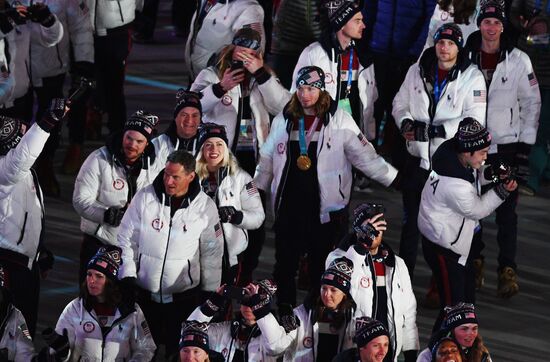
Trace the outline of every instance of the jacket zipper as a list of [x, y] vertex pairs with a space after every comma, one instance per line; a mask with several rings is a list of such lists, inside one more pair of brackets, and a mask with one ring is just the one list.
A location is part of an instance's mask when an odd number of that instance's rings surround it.
[[[429, 100], [429, 107], [428, 107], [430, 119], [429, 125], [431, 126], [434, 118], [437, 105], [436, 103], [435, 106], [432, 97], [427, 89], [425, 77], [422, 77], [424, 88]], [[429, 170], [433, 169], [432, 168], [431, 149], [431, 142], [428, 138], [428, 154]]]
[[463, 228], [465, 222], [465, 218], [463, 218], [462, 223], [457, 236], [455, 240], [450, 244], [451, 246], [455, 244], [458, 240], [461, 234], [461, 232]]
[[513, 125], [513, 108], [510, 108], [510, 125]]
[[189, 259], [187, 260], [188, 264], [188, 275], [191, 283], [190, 286], [194, 285], [193, 284], [193, 279], [191, 275], [191, 264]]
[[28, 217], [28, 212], [25, 212], [24, 221], [21, 232], [20, 237], [18, 240], [17, 245], [20, 245], [23, 239], [25, 234], [26, 224]]
[[[390, 284], [392, 293], [392, 298], [390, 298], [391, 302], [392, 312], [394, 324], [394, 331], [396, 328], [395, 315], [395, 311], [393, 293], [394, 289], [393, 286], [393, 282], [395, 274], [395, 269], [396, 269], [395, 265], [392, 269]], [[395, 343], [396, 344], [392, 345], [393, 355], [394, 357], [396, 353], [397, 343], [397, 342], [395, 338]]]
[[291, 123], [289, 120], [286, 126], [286, 128], [288, 138], [286, 146], [286, 160], [283, 172], [284, 174], [282, 183], [280, 183], [276, 193], [275, 204], [275, 208], [274, 208], [276, 216], [275, 219], [279, 218], [278, 217], [278, 213], [280, 205], [281, 198], [281, 194], [287, 179], [290, 160], [289, 157], [290, 132], [290, 127], [292, 127]]
[[140, 253], [138, 258], [138, 262], [137, 267], [136, 274], [138, 273], [141, 267], [141, 262], [142, 254]]
[[122, 23], [124, 23], [124, 19], [121, 7], [120, 1], [118, 0], [117, 1], [118, 6], [121, 19]]
[[341, 174], [338, 175], [339, 179], [339, 186], [338, 190], [340, 195], [342, 198], [343, 199], [345, 199], [345, 197], [342, 191], [342, 187], [341, 187], [342, 185]]
[[[170, 215], [170, 219], [168, 232], [167, 243], [161, 271], [160, 281], [159, 290], [161, 304], [163, 302], [162, 289], [162, 282], [166, 260], [168, 250], [169, 246], [170, 237], [172, 224], [172, 215]], [[171, 198], [169, 198], [169, 206], [171, 209]]]
[[59, 68], [61, 69], [63, 68], [63, 64], [60, 53], [59, 46], [60, 45], [56, 44], [56, 51], [58, 60], [60, 64]]

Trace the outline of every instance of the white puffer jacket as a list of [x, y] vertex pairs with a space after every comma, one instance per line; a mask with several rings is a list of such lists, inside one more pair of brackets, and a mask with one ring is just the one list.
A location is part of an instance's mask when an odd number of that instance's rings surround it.
[[[215, 323], [210, 323], [208, 329], [209, 345], [210, 349], [221, 353], [225, 361], [232, 362], [237, 348], [241, 347], [245, 352], [245, 361], [264, 362], [277, 362], [277, 357], [269, 355], [264, 345], [262, 335], [251, 337], [244, 346], [239, 346], [242, 342], [238, 341], [237, 335], [240, 322], [234, 320]], [[189, 321], [209, 322], [213, 318], [207, 316], [201, 312], [200, 305], [191, 313], [187, 319]], [[256, 326], [255, 328], [260, 328]]]
[[[151, 142], [155, 148], [155, 152], [160, 162], [164, 165], [168, 156], [174, 151], [180, 148], [180, 140], [175, 135], [175, 143], [167, 133], [164, 133], [154, 138]], [[189, 141], [189, 148], [184, 148], [194, 156], [198, 151], [197, 147], [198, 145], [198, 137], [193, 137], [195, 138]]]
[[465, 265], [469, 254], [474, 232], [480, 220], [488, 216], [504, 201], [497, 194], [493, 188], [480, 196], [480, 187], [483, 179], [478, 172], [465, 168], [459, 163], [452, 139], [443, 144], [434, 156], [434, 167], [422, 191], [418, 220], [418, 226], [421, 233], [430, 241], [459, 255], [459, 264]]
[[[397, 175], [397, 171], [394, 167], [379, 156], [347, 112], [341, 109], [337, 109], [337, 103], [333, 102], [330, 110], [324, 118], [317, 145], [317, 173], [320, 195], [320, 223], [326, 223], [330, 221], [330, 212], [341, 210], [348, 205], [351, 191], [352, 177], [352, 165], [371, 178], [386, 186], [390, 185]], [[288, 164], [289, 136], [292, 125], [285, 114], [282, 113], [275, 117], [268, 137], [260, 152], [260, 158], [256, 171], [254, 179], [258, 188], [265, 191], [270, 190], [273, 208], [275, 215], [280, 203], [279, 198], [285, 183]]]
[[[417, 305], [407, 268], [402, 258], [397, 256], [387, 247], [389, 254], [385, 263], [386, 269], [385, 278], [386, 292], [388, 297], [387, 302], [388, 319], [391, 347], [393, 351], [394, 362], [402, 351], [419, 350], [419, 337], [416, 323]], [[373, 303], [374, 298], [373, 267], [373, 262], [370, 254], [362, 255], [356, 251], [352, 245], [346, 250], [337, 248], [328, 255], [326, 262], [326, 268], [335, 258], [346, 257], [353, 262], [350, 293], [356, 303], [355, 317], [367, 316], [372, 317], [376, 307]]]
[[[299, 326], [293, 330], [287, 333], [271, 313], [258, 320], [257, 323], [262, 333], [264, 347], [270, 355], [278, 356], [284, 354], [283, 362], [309, 362], [319, 360], [319, 356], [317, 355], [319, 336], [319, 325], [317, 322], [313, 323], [312, 316], [312, 310], [310, 310], [303, 305], [294, 308], [294, 315], [299, 319]], [[354, 346], [352, 339], [355, 333], [355, 323], [348, 320], [339, 338], [338, 352], [345, 350]]]
[[214, 291], [220, 285], [223, 250], [223, 232], [220, 226], [218, 212], [215, 204], [200, 188], [197, 176], [190, 185], [188, 193], [181, 206], [171, 218], [170, 197], [166, 195], [163, 182], [164, 172], [161, 172], [152, 184], [139, 191], [132, 201], [122, 220], [118, 236], [118, 243], [122, 250], [122, 261], [119, 278], [137, 277], [137, 284], [142, 288], [151, 292], [153, 299], [161, 303], [168, 303], [172, 301], [172, 295], [199, 286], [205, 291]]
[[32, 82], [35, 87], [42, 87], [42, 78], [46, 77], [50, 77], [66, 73], [69, 69], [70, 62], [69, 53], [71, 47], [74, 54], [74, 61], [78, 61], [94, 62], [94, 53], [93, 32], [89, 10], [86, 5], [85, 0], [45, 0], [44, 2], [50, 9], [52, 13], [56, 15], [64, 30], [63, 36], [59, 42], [53, 47], [46, 47], [38, 43], [31, 42], [31, 50]]
[[[305, 66], [319, 66], [325, 73], [325, 87], [333, 99], [337, 99], [339, 95], [340, 83], [340, 72], [339, 65], [341, 62], [341, 54], [338, 54], [332, 46], [324, 45], [319, 42], [314, 42], [303, 50], [296, 65], [294, 70], [291, 91], [296, 91], [296, 79], [298, 71]], [[361, 127], [361, 131], [366, 135], [368, 140], [374, 139], [376, 135], [376, 126], [374, 116], [374, 103], [378, 97], [378, 93], [375, 79], [374, 66], [371, 62], [366, 68], [360, 62], [359, 66], [358, 85], [358, 91], [362, 106], [362, 120], [357, 120]], [[357, 56], [358, 50], [354, 49], [354, 56]]]
[[241, 223], [237, 225], [230, 223], [221, 223], [229, 255], [229, 260], [231, 267], [238, 263], [237, 256], [247, 249], [248, 243], [248, 230], [254, 230], [260, 227], [265, 218], [265, 215], [260, 196], [252, 178], [248, 173], [240, 168], [236, 169], [234, 175], [228, 174], [227, 169], [220, 169], [218, 174], [220, 182], [217, 191], [217, 207], [232, 206], [237, 210], [243, 212], [243, 218]]
[[150, 184], [164, 167], [164, 163], [156, 157], [153, 146], [148, 145], [142, 159], [142, 168], [136, 182], [137, 190], [130, 185], [124, 168], [113, 151], [116, 147], [122, 145], [119, 138], [114, 142], [91, 153], [81, 167], [75, 182], [73, 197], [73, 206], [81, 218], [81, 231], [98, 239], [107, 244], [116, 245], [119, 228], [105, 223], [103, 218], [106, 210], [111, 207], [117, 207], [122, 208], [131, 202], [131, 198], [141, 189]]
[[[5, 39], [8, 41], [9, 49], [14, 65], [10, 71], [13, 73], [15, 81], [15, 88], [11, 99], [9, 99], [4, 103], [5, 107], [9, 107], [13, 105], [13, 100], [24, 96], [28, 91], [31, 84], [30, 80], [31, 68], [31, 43], [37, 43], [45, 47], [52, 47], [58, 43], [63, 37], [63, 27], [54, 14], [55, 21], [51, 27], [45, 27], [40, 24], [29, 21], [21, 25], [16, 25], [14, 30], [11, 31]], [[24, 0], [19, 2], [26, 6], [30, 6], [30, 0]], [[9, 2], [13, 7], [14, 0], [10, 0]], [[0, 32], [0, 37], [6, 36]]]
[[[213, 67], [208, 67], [200, 72], [191, 87], [192, 91], [202, 92], [201, 102], [203, 113], [203, 122], [211, 122], [225, 126], [228, 138], [228, 145], [230, 149], [233, 147], [233, 142], [235, 134], [238, 111], [238, 105], [241, 94], [241, 86], [239, 85], [228, 91], [220, 98], [214, 94], [213, 85], [220, 82], [217, 72], [217, 68]], [[261, 147], [265, 141], [269, 133], [270, 125], [270, 115], [275, 115], [281, 112], [291, 97], [290, 93], [281, 85], [276, 77], [271, 75], [265, 83], [260, 84], [256, 79], [252, 78], [249, 86], [250, 92], [250, 107], [252, 112], [258, 146]]]
[[262, 54], [265, 49], [265, 33], [263, 25], [264, 17], [264, 12], [262, 8], [256, 0], [218, 0], [208, 12], [197, 32], [197, 17], [203, 9], [204, 5], [208, 0], [201, 0], [198, 7], [192, 19], [189, 35], [185, 48], [185, 52], [184, 56], [188, 70], [192, 78], [195, 78], [201, 71], [207, 67], [209, 59], [226, 45], [231, 44], [234, 34], [244, 26], [249, 25], [260, 33], [262, 41], [261, 46]]
[[405, 118], [426, 123], [426, 125], [443, 126], [445, 130], [445, 138], [432, 138], [428, 142], [406, 141], [407, 150], [413, 156], [421, 158], [420, 167], [427, 170], [431, 169], [431, 159], [435, 151], [444, 141], [453, 137], [457, 131], [460, 121], [466, 117], [472, 117], [485, 126], [486, 108], [486, 88], [484, 76], [467, 58], [467, 53], [459, 53], [457, 63], [448, 75], [449, 80], [441, 92], [440, 99], [433, 112], [431, 108], [434, 102], [433, 97], [426, 91], [426, 77], [436, 69], [437, 60], [433, 46], [425, 51], [418, 62], [412, 65], [409, 69], [405, 79], [393, 101], [393, 107], [392, 114], [399, 130]]
[[[541, 100], [539, 87], [529, 56], [525, 53], [509, 44], [501, 36], [501, 58], [496, 68], [488, 89], [487, 108], [487, 127], [492, 137], [489, 153], [495, 153], [498, 145], [520, 142], [531, 144], [535, 143], [541, 108]], [[481, 44], [481, 35], [479, 31], [472, 34], [467, 43], [470, 59], [480, 67], [479, 51]]]
[[32, 268], [32, 264], [36, 256], [42, 227], [42, 220], [44, 216], [43, 195], [33, 178], [32, 166], [40, 154], [50, 134], [41, 129], [38, 125], [34, 124], [22, 138], [16, 148], [9, 151], [7, 155], [0, 157], [0, 200], [0, 248], [7, 249], [26, 256], [30, 259], [27, 267]]
[[103, 335], [100, 323], [94, 310], [89, 311], [85, 307], [83, 299], [77, 297], [67, 305], [59, 318], [55, 329], [58, 334], [62, 335], [64, 330], [67, 329], [70, 348], [70, 355], [62, 362], [75, 361], [86, 361], [95, 362], [106, 361], [121, 362], [125, 361], [148, 362], [153, 358], [156, 347], [142, 311], [138, 305], [134, 304], [133, 308], [123, 313], [120, 309], [116, 310], [113, 323], [109, 330]]
[[19, 310], [10, 304], [8, 307], [7, 313], [5, 319], [1, 322], [0, 327], [3, 331], [0, 341], [0, 350], [5, 349], [7, 350], [7, 356], [9, 361], [20, 362], [28, 362], [32, 360], [35, 355], [35, 351], [32, 339], [26, 324], [25, 318]]
[[135, 17], [135, 11], [143, 8], [144, 0], [86, 0], [86, 1], [95, 35], [100, 36], [106, 36], [109, 29], [117, 28], [122, 26], [131, 24]]

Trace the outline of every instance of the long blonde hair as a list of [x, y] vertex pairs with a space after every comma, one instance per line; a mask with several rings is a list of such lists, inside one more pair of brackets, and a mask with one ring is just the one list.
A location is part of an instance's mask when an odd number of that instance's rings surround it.
[[[239, 167], [238, 162], [236, 158], [229, 149], [226, 143], [224, 141], [224, 145], [223, 158], [220, 167], [226, 167], [229, 175], [234, 175]], [[203, 153], [204, 143], [200, 149], [198, 154], [196, 158], [196, 165], [195, 169], [196, 173], [201, 180], [207, 179], [209, 176], [209, 172], [207, 168], [207, 162], [204, 157]]]

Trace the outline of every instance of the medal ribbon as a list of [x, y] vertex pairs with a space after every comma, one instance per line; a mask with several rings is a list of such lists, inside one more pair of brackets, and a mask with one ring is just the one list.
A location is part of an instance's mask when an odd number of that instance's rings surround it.
[[300, 155], [307, 155], [308, 154], [307, 150], [318, 124], [319, 119], [317, 116], [309, 129], [307, 137], [305, 131], [305, 122], [303, 117], [299, 119], [299, 137]]
[[434, 94], [435, 103], [437, 104], [439, 101], [441, 94], [442, 90], [444, 89], [447, 82], [447, 79], [443, 80], [440, 85], [439, 83], [438, 76], [438, 70], [436, 65], [435, 75]]
[[347, 80], [346, 93], [346, 97], [348, 97], [351, 91], [352, 80], [353, 76], [353, 68], [352, 70], [353, 64], [353, 59], [354, 53], [353, 48], [350, 48], [350, 54], [349, 58]]

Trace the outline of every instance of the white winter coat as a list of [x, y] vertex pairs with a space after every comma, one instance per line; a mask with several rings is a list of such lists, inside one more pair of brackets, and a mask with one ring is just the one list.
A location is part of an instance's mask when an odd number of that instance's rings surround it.
[[[171, 153], [179, 148], [179, 140], [176, 136], [176, 143], [174, 144], [170, 138], [170, 136], [164, 133], [154, 138], [151, 142], [154, 146], [156, 155], [161, 163], [164, 165], [166, 162], [167, 158]], [[192, 141], [192, 148], [188, 151], [194, 156], [198, 151], [197, 147], [198, 145], [198, 137], [195, 137]]]
[[[340, 87], [339, 64], [341, 61], [341, 54], [337, 54], [332, 46], [330, 55], [320, 42], [314, 42], [303, 50], [294, 69], [291, 91], [296, 91], [296, 79], [298, 71], [305, 66], [319, 66], [325, 73], [325, 87], [333, 99], [337, 99]], [[366, 135], [368, 140], [374, 139], [376, 135], [376, 126], [374, 116], [374, 103], [378, 97], [378, 93], [376, 84], [373, 63], [366, 68], [359, 62], [358, 91], [362, 106], [362, 119], [356, 120], [361, 126], [361, 131]], [[355, 48], [353, 56], [358, 56], [358, 52]]]
[[43, 195], [40, 189], [34, 181], [31, 167], [40, 154], [50, 134], [41, 129], [38, 125], [34, 124], [22, 138], [16, 148], [9, 151], [7, 155], [0, 157], [0, 200], [0, 248], [7, 249], [23, 255], [29, 258], [28, 266], [30, 270], [36, 256], [42, 227], [42, 219], [44, 215]]
[[[265, 33], [263, 25], [264, 17], [264, 12], [262, 8], [256, 0], [218, 0], [205, 17], [200, 28], [196, 34], [197, 18], [207, 0], [200, 0], [198, 8], [193, 16], [184, 54], [188, 70], [192, 78], [195, 78], [201, 71], [207, 67], [209, 59], [215, 54], [219, 52], [224, 46], [231, 44], [234, 34], [244, 26], [254, 24], [253, 28], [260, 32], [261, 38], [261, 49], [263, 54], [265, 47]], [[192, 39], [195, 33], [195, 40]]]
[[[317, 173], [320, 195], [320, 223], [326, 223], [330, 221], [330, 212], [341, 210], [348, 205], [351, 191], [352, 177], [352, 165], [371, 178], [386, 186], [390, 185], [394, 180], [397, 174], [397, 170], [378, 155], [372, 146], [361, 132], [350, 115], [345, 110], [337, 109], [337, 105], [334, 101], [324, 120], [317, 144]], [[292, 125], [285, 114], [282, 113], [275, 117], [268, 137], [260, 152], [260, 158], [256, 171], [254, 179], [258, 188], [266, 191], [270, 190], [275, 215], [280, 203], [279, 195], [284, 187], [286, 176], [283, 171], [288, 167], [289, 134]]]
[[457, 131], [460, 121], [467, 117], [472, 117], [485, 126], [486, 106], [486, 88], [484, 76], [466, 57], [460, 55], [455, 69], [450, 75], [452, 80], [447, 82], [446, 86], [442, 89], [440, 99], [432, 116], [430, 109], [433, 101], [426, 89], [426, 75], [429, 71], [433, 72], [437, 63], [434, 48], [430, 48], [425, 51], [419, 61], [411, 66], [399, 91], [393, 101], [393, 107], [392, 114], [399, 130], [405, 118], [426, 123], [426, 125], [443, 126], [445, 130], [445, 138], [432, 138], [428, 142], [406, 141], [407, 150], [413, 156], [421, 158], [420, 167], [427, 170], [431, 169], [431, 159], [435, 151], [444, 141], [453, 137]]
[[32, 82], [35, 87], [42, 87], [42, 78], [46, 77], [50, 77], [66, 73], [69, 69], [70, 62], [69, 55], [71, 47], [74, 55], [74, 61], [79, 62], [79, 61], [94, 62], [94, 53], [93, 32], [90, 15], [85, 0], [45, 0], [44, 3], [48, 5], [52, 13], [56, 15], [64, 30], [62, 39], [53, 47], [46, 47], [39, 43], [31, 42], [31, 50]]
[[[392, 259], [393, 266], [386, 262], [385, 286], [386, 284], [388, 320], [391, 345], [393, 352], [395, 362], [401, 351], [419, 350], [419, 337], [416, 323], [417, 305], [408, 270], [402, 258], [394, 255], [392, 250], [387, 260]], [[328, 255], [326, 262], [326, 269], [335, 258], [345, 257], [353, 262], [350, 293], [357, 306], [354, 317], [368, 316], [372, 318], [375, 310], [374, 303], [373, 277], [371, 267], [373, 262], [370, 254], [362, 255], [356, 251], [352, 244], [347, 251], [337, 248]]]
[[[228, 139], [228, 145], [230, 149], [233, 147], [233, 142], [235, 134], [239, 99], [241, 95], [241, 86], [239, 85], [225, 93], [223, 97], [219, 98], [213, 93], [212, 86], [220, 82], [216, 67], [209, 67], [201, 71], [191, 86], [191, 90], [202, 93], [201, 103], [203, 112], [203, 122], [211, 122], [225, 126]], [[258, 145], [260, 148], [269, 134], [270, 124], [270, 115], [275, 115], [281, 112], [291, 96], [289, 92], [281, 85], [276, 77], [272, 75], [265, 83], [261, 84], [252, 77], [249, 87], [250, 91], [250, 106], [253, 118]]]
[[143, 166], [137, 179], [137, 190], [130, 190], [131, 186], [128, 181], [126, 172], [107, 145], [90, 154], [81, 167], [77, 176], [73, 193], [73, 206], [75, 210], [81, 217], [81, 231], [98, 239], [107, 244], [116, 245], [119, 227], [112, 226], [104, 222], [104, 212], [111, 207], [117, 207], [122, 208], [131, 202], [130, 195], [134, 195], [139, 190], [152, 183], [155, 178], [164, 167], [164, 163], [150, 153], [143, 156]]
[[233, 266], [238, 263], [237, 256], [247, 249], [248, 243], [248, 230], [254, 230], [260, 227], [266, 217], [264, 211], [259, 193], [250, 175], [239, 167], [235, 171], [233, 175], [228, 174], [226, 169], [220, 171], [220, 183], [218, 187], [216, 195], [218, 207], [228, 206], [232, 206], [237, 210], [243, 212], [243, 218], [241, 223], [237, 225], [230, 223], [221, 223], [228, 251], [230, 265]]
[[[223, 321], [225, 322], [210, 323], [208, 328], [209, 346], [211, 350], [221, 353], [225, 361], [229, 362], [233, 360], [237, 347], [240, 342], [235, 338], [233, 323], [240, 323], [237, 321]], [[277, 357], [268, 355], [261, 336], [252, 337], [243, 348], [246, 348], [247, 361], [254, 362], [277, 362]], [[202, 313], [199, 305], [187, 318], [188, 321], [210, 322], [212, 318]], [[255, 328], [260, 328], [256, 326]]]
[[478, 171], [467, 169], [460, 165], [456, 154], [453, 150], [452, 139], [443, 144], [439, 150], [440, 154], [434, 157], [434, 168], [424, 186], [421, 197], [418, 220], [418, 227], [423, 236], [432, 242], [459, 255], [458, 264], [465, 265], [469, 254], [474, 232], [480, 220], [490, 215], [503, 201], [492, 188], [481, 196], [480, 189], [483, 179]]
[[10, 304], [8, 307], [7, 313], [5, 319], [1, 322], [0, 326], [3, 330], [3, 334], [0, 338], [0, 349], [7, 349], [8, 360], [16, 362], [28, 362], [32, 360], [35, 355], [35, 351], [32, 339], [28, 330], [24, 316], [22, 314], [17, 308]]
[[97, 316], [94, 310], [89, 311], [85, 308], [83, 299], [77, 297], [67, 305], [59, 318], [55, 330], [58, 334], [62, 335], [65, 328], [67, 330], [70, 347], [70, 354], [63, 362], [91, 361], [106, 361], [121, 362], [125, 361], [148, 362], [153, 358], [156, 347], [142, 311], [138, 305], [134, 304], [135, 309], [127, 314], [122, 316], [120, 308], [116, 310], [113, 324], [104, 337]]
[[[507, 144], [522, 142], [531, 145], [535, 143], [540, 114], [541, 104], [540, 91], [529, 56], [520, 50], [511, 46], [501, 52], [501, 59], [496, 68], [488, 89], [487, 108], [487, 127], [492, 137], [489, 153], [497, 152], [497, 144]], [[480, 65], [479, 48], [481, 44], [481, 33], [475, 32], [468, 40], [470, 58], [476, 64]], [[501, 46], [506, 46], [505, 40], [501, 38]]]
[[205, 291], [214, 291], [220, 285], [223, 250], [223, 238], [216, 204], [200, 189], [197, 176], [190, 185], [186, 199], [171, 218], [170, 211], [170, 197], [165, 194], [163, 180], [164, 172], [161, 172], [153, 183], [138, 192], [132, 201], [121, 222], [117, 241], [122, 250], [122, 261], [119, 278], [137, 277], [137, 284], [142, 288], [151, 292], [153, 299], [162, 303], [172, 302], [172, 294], [180, 293], [198, 286]]
[[100, 36], [106, 36], [109, 29], [117, 28], [122, 26], [131, 24], [135, 17], [135, 11], [143, 8], [144, 0], [86, 0], [86, 1], [95, 35]]
[[[25, 95], [29, 89], [31, 84], [30, 80], [31, 68], [31, 44], [35, 43], [40, 44], [45, 47], [52, 47], [58, 43], [63, 37], [63, 27], [54, 14], [55, 21], [51, 27], [45, 27], [40, 24], [29, 21], [24, 24], [16, 26], [7, 36], [0, 31], [0, 37], [5, 37], [4, 39], [8, 41], [9, 49], [14, 65], [10, 70], [13, 74], [15, 81], [15, 86], [13, 96], [4, 103], [5, 108], [13, 106], [13, 101]], [[22, 5], [29, 6], [30, 0], [22, 0]], [[12, 3], [15, 1], [11, 0], [8, 2]]]
[[[271, 313], [258, 320], [257, 323], [262, 333], [262, 341], [267, 352], [271, 355], [280, 355], [284, 354], [283, 362], [307, 362], [316, 361], [319, 337], [319, 326], [316, 321], [313, 325], [312, 316], [312, 311], [307, 309], [303, 304], [294, 309], [294, 314], [298, 319], [300, 325], [295, 329], [287, 333]], [[355, 333], [355, 323], [352, 321], [348, 321], [339, 337], [339, 341], [338, 352], [343, 351], [354, 346], [352, 339]]]

